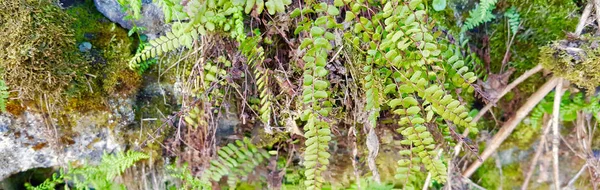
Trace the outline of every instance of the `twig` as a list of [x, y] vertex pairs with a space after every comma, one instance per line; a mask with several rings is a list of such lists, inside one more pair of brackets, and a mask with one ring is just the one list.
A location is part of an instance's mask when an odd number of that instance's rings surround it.
[[584, 10], [577, 26], [575, 34], [578, 36], [582, 33], [583, 29], [585, 28], [586, 22], [588, 18], [589, 17], [593, 7], [593, 5], [592, 1], [589, 1]]
[[[595, 14], [596, 18], [596, 22], [597, 20], [599, 27], [600, 25], [600, 0], [594, 0], [594, 4], [596, 15]], [[600, 32], [600, 28], [598, 28], [599, 33]]]
[[559, 190], [560, 188], [559, 169], [559, 161], [558, 154], [560, 141], [559, 136], [560, 135], [559, 130], [559, 120], [560, 104], [562, 95], [561, 95], [563, 83], [562, 78], [558, 78], [558, 84], [556, 85], [553, 109], [553, 119], [552, 117], [553, 123], [552, 125], [553, 127], [552, 151], [553, 155], [553, 169], [554, 181], [555, 189]]
[[575, 182], [579, 177], [585, 170], [587, 168], [588, 164], [584, 164], [582, 167], [574, 177], [568, 182], [567, 187], [573, 186], [573, 185]]
[[480, 161], [478, 160], [471, 164], [467, 170], [463, 172], [463, 176], [468, 178], [482, 165], [483, 161], [495, 152], [500, 145], [512, 132], [521, 121], [525, 117], [526, 117], [533, 108], [555, 87], [559, 79], [554, 77], [548, 81], [533, 94], [531, 96], [524, 105], [519, 108], [514, 116], [508, 121], [504, 125], [492, 139], [489, 144], [480, 156], [483, 159]]
[[528, 172], [524, 181], [521, 187], [522, 190], [526, 190], [528, 186], [530, 180], [534, 172], [537, 165], [537, 163], [546, 143], [546, 136], [549, 131], [550, 127], [551, 123], [552, 125], [552, 120], [550, 120], [544, 127], [543, 132], [540, 138], [540, 141], [537, 147], [536, 152], [531, 162]]
[[[490, 110], [493, 105], [505, 95], [509, 92], [519, 84], [524, 81], [531, 76], [538, 72], [542, 70], [544, 68], [540, 65], [538, 65], [533, 68], [527, 71], [520, 76], [504, 88], [497, 98], [488, 103], [485, 107], [480, 110], [478, 114], [474, 117], [472, 121], [476, 123], [486, 112]], [[454, 156], [457, 156], [460, 152], [460, 148], [462, 145], [462, 141], [455, 146], [455, 151]], [[462, 136], [467, 136], [469, 133], [468, 127], [463, 133]]]

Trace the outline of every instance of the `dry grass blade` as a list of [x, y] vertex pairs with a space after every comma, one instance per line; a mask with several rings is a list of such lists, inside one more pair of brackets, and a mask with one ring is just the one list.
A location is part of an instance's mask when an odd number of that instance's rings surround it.
[[534, 172], [537, 165], [537, 163], [546, 143], [546, 136], [550, 130], [550, 125], [552, 125], [552, 120], [549, 120], [546, 125], [544, 125], [543, 133], [540, 137], [540, 141], [536, 149], [536, 152], [531, 162], [528, 172], [524, 181], [521, 187], [522, 190], [526, 190], [528, 186], [530, 180]]
[[554, 184], [556, 189], [560, 189], [559, 168], [559, 162], [558, 153], [559, 149], [558, 147], [560, 143], [559, 134], [560, 136], [559, 125], [559, 119], [560, 105], [562, 94], [563, 79], [559, 78], [558, 83], [555, 90], [555, 93], [553, 109], [552, 128], [553, 128], [552, 143], [553, 164]]

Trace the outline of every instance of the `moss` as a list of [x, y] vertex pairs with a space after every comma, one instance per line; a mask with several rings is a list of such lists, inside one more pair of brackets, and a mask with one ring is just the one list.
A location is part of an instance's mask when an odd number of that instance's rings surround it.
[[510, 148], [515, 146], [519, 148], [524, 150], [529, 149], [534, 142], [539, 139], [539, 135], [541, 130], [539, 126], [532, 126], [521, 123], [516, 129], [509, 137], [501, 147], [505, 147]]
[[553, 71], [555, 75], [564, 78], [573, 83], [594, 93], [596, 87], [600, 84], [600, 48], [598, 48], [600, 41], [598, 38], [585, 38], [581, 40], [573, 41], [562, 40], [541, 48], [540, 62], [545, 68]]
[[83, 4], [72, 7], [66, 10], [67, 13], [76, 19], [70, 26], [75, 29], [74, 36], [77, 43], [88, 42], [92, 43], [92, 49], [84, 55], [88, 63], [86, 73], [78, 73], [87, 77], [74, 81], [68, 92], [69, 100], [68, 111], [88, 111], [106, 109], [104, 102], [104, 97], [114, 97], [118, 96], [125, 97], [136, 93], [141, 83], [141, 76], [127, 67], [127, 63], [135, 49], [136, 41], [129, 37], [126, 30], [107, 20], [95, 8], [92, 0], [86, 0]]
[[[565, 30], [573, 30], [577, 23], [573, 21], [578, 18], [574, 14], [578, 9], [577, 5], [571, 0], [508, 0], [503, 3], [499, 3], [499, 12], [504, 14], [504, 11], [512, 6], [516, 7], [517, 11], [520, 15], [523, 22], [511, 47], [511, 53], [510, 58], [511, 66], [517, 68], [517, 77], [522, 72], [537, 65], [537, 60], [540, 51], [539, 47], [545, 45], [554, 40], [563, 39], [566, 35]], [[492, 71], [499, 71], [506, 49], [506, 43], [510, 40], [507, 33], [508, 29], [506, 23], [506, 18], [500, 17], [491, 27], [490, 33], [494, 34], [490, 38], [490, 44], [491, 50], [490, 54], [491, 60], [492, 66]], [[538, 15], [544, 15], [542, 18]]]
[[508, 165], [502, 167], [502, 176], [499, 170], [496, 166], [494, 159], [487, 159], [484, 163], [477, 171], [473, 177], [474, 181], [479, 184], [483, 187], [489, 189], [499, 189], [502, 184], [503, 189], [515, 189], [519, 188], [523, 181], [523, 176], [524, 176], [519, 163], [515, 163]]
[[65, 13], [49, 0], [21, 0], [19, 1], [0, 1], [0, 37], [0, 49], [8, 50], [0, 55], [0, 66], [3, 70], [2, 77], [6, 82], [8, 87], [15, 92], [16, 97], [22, 99], [33, 99], [42, 94], [50, 100], [60, 100], [63, 91], [73, 79], [80, 77], [77, 73], [86, 65], [78, 53], [73, 36], [74, 32], [70, 25], [74, 21], [71, 16]]
[[15, 116], [20, 116], [25, 110], [25, 108], [22, 104], [21, 106], [21, 102], [17, 100], [11, 100], [13, 101], [9, 101], [6, 106], [6, 110], [9, 114], [10, 113]]

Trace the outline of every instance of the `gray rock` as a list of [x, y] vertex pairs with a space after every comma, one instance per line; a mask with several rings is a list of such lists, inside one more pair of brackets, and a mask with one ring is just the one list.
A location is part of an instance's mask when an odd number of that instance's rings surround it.
[[80, 52], [87, 52], [91, 50], [92, 46], [93, 45], [89, 42], [82, 42], [78, 47]]
[[[143, 0], [142, 3], [142, 7], [141, 11], [142, 17], [140, 20], [135, 21], [136, 26], [147, 28], [142, 32], [152, 39], [171, 28], [164, 23], [164, 15], [161, 8], [155, 3], [150, 0]], [[119, 3], [115, 0], [94, 0], [95, 5], [98, 11], [102, 13], [106, 17], [113, 22], [117, 23], [124, 28], [130, 29], [134, 26], [132, 21], [124, 19], [126, 15]]]
[[[13, 174], [35, 168], [43, 168], [67, 166], [68, 162], [74, 162], [96, 164], [101, 160], [101, 156], [105, 152], [109, 153], [123, 150], [126, 145], [122, 135], [130, 130], [127, 126], [134, 122], [133, 99], [119, 99], [117, 100], [109, 100], [110, 111], [97, 111], [83, 114], [79, 113], [73, 113], [69, 115], [70, 127], [58, 126], [56, 120], [46, 121], [41, 113], [27, 110], [20, 116], [16, 116], [9, 114], [0, 114], [0, 181]], [[46, 122], [54, 123], [55, 127], [46, 127]]]

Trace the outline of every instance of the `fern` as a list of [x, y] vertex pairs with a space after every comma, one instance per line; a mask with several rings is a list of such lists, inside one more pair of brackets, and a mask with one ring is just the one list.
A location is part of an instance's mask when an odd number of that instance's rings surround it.
[[508, 18], [508, 23], [511, 31], [513, 35], [517, 33], [521, 21], [520, 16], [515, 7], [512, 7], [506, 11], [504, 15]]
[[[582, 111], [586, 113], [599, 113], [600, 109], [600, 95], [593, 96], [586, 100], [584, 94], [580, 92], [573, 95], [567, 91], [563, 95], [561, 99], [560, 108], [560, 121], [572, 121], [576, 120], [578, 112]], [[529, 117], [530, 125], [534, 127], [540, 127], [544, 114], [551, 114], [553, 110], [553, 106], [554, 102], [552, 100], [553, 96], [548, 96], [539, 103], [533, 110]], [[597, 114], [593, 114], [596, 120], [600, 121]]]
[[495, 6], [497, 2], [497, 0], [481, 0], [479, 4], [472, 10], [469, 12], [469, 16], [466, 20], [464, 24], [461, 29], [461, 33], [463, 33], [476, 27], [483, 23], [488, 22], [495, 18], [495, 17], [492, 12], [495, 8]]
[[65, 176], [65, 180], [71, 180], [74, 182], [77, 189], [88, 189], [88, 187], [93, 187], [97, 189], [115, 188], [121, 185], [113, 182], [113, 179], [140, 160], [150, 158], [146, 154], [139, 152], [131, 151], [131, 150], [125, 153], [119, 152], [113, 155], [105, 153], [102, 157], [102, 160], [100, 164], [96, 166], [88, 166], [70, 169]]
[[257, 89], [260, 98], [258, 111], [260, 119], [265, 126], [265, 130], [270, 134], [272, 133], [271, 124], [271, 115], [273, 111], [271, 106], [273, 97], [273, 95], [269, 86], [272, 77], [269, 76], [271, 71], [270, 69], [266, 68], [263, 64], [265, 57], [263, 48], [259, 46], [258, 42], [260, 34], [258, 32], [255, 37], [248, 38], [241, 43], [240, 48], [242, 53], [248, 58], [248, 62], [250, 66], [254, 69], [253, 73], [256, 81]]
[[210, 0], [206, 1], [200, 0], [190, 0], [182, 7], [180, 0], [168, 0], [160, 4], [165, 13], [165, 17], [169, 22], [175, 16], [179, 21], [190, 20], [187, 22], [176, 22], [172, 24], [172, 31], [167, 33], [166, 35], [150, 41], [150, 46], [148, 46], [141, 52], [135, 55], [133, 59], [128, 63], [131, 68], [137, 68], [139, 63], [150, 58], [161, 55], [164, 53], [175, 50], [183, 46], [191, 48], [194, 41], [198, 41], [199, 35], [207, 35], [208, 32], [212, 32], [220, 30], [227, 33], [233, 38], [240, 42], [244, 41], [246, 37], [244, 32], [243, 13], [248, 14], [254, 7], [258, 14], [262, 13], [263, 9], [267, 8], [269, 14], [274, 14], [284, 12], [287, 5], [291, 4], [291, 0], [268, 0], [266, 3], [262, 0], [244, 0], [224, 1]]
[[53, 174], [52, 178], [46, 180], [41, 184], [35, 187], [26, 184], [27, 189], [34, 189], [38, 190], [55, 189], [55, 186], [60, 183], [66, 183], [71, 180], [74, 184], [76, 189], [90, 189], [90, 187], [96, 189], [107, 189], [124, 188], [121, 184], [115, 183], [112, 180], [140, 160], [150, 158], [146, 154], [129, 150], [127, 153], [119, 152], [114, 155], [104, 153], [100, 164], [95, 166], [86, 165], [82, 167], [69, 168], [66, 173], [61, 171], [58, 175]]
[[334, 18], [339, 12], [338, 8], [333, 5], [329, 5], [325, 3], [321, 3], [313, 6], [314, 11], [319, 12], [325, 12], [328, 14], [319, 17], [313, 21], [309, 21], [303, 24], [302, 30], [309, 32], [309, 37], [303, 39], [300, 48], [302, 49], [306, 48], [306, 53], [302, 58], [305, 63], [304, 68], [302, 94], [301, 98], [304, 105], [304, 109], [301, 115], [301, 119], [306, 122], [304, 127], [306, 140], [305, 143], [306, 149], [304, 153], [304, 162], [306, 179], [304, 183], [308, 189], [321, 189], [324, 182], [323, 173], [328, 168], [330, 153], [328, 153], [328, 144], [331, 139], [330, 123], [326, 119], [331, 112], [332, 104], [328, 99], [330, 95], [329, 90], [330, 85], [326, 78], [329, 72], [326, 68], [328, 54], [333, 48], [331, 41], [336, 37], [326, 29], [333, 29], [338, 26]]
[[257, 166], [270, 157], [270, 156], [264, 149], [259, 149], [251, 143], [249, 138], [244, 138], [242, 141], [238, 140], [223, 147], [217, 151], [217, 158], [210, 161], [210, 165], [207, 169], [203, 171], [202, 176], [199, 178], [194, 177], [189, 171], [186, 164], [180, 169], [174, 166], [168, 166], [171, 175], [185, 182], [186, 186], [190, 187], [193, 189], [211, 189], [211, 181], [219, 182], [222, 177], [227, 176], [227, 182], [230, 188], [235, 188], [237, 183], [247, 177], [253, 170]]
[[6, 104], [9, 97], [8, 87], [7, 87], [5, 82], [4, 80], [0, 80], [0, 109], [2, 112], [6, 112]]
[[51, 178], [46, 179], [43, 183], [39, 185], [34, 187], [29, 183], [25, 183], [25, 188], [28, 190], [54, 190], [58, 184], [63, 183], [63, 175], [58, 175], [55, 173], [53, 173]]
[[[400, 143], [409, 148], [399, 153], [405, 157], [398, 162], [397, 178], [408, 188], [415, 187], [413, 183], [418, 181], [417, 176], [420, 172], [422, 166], [439, 182], [444, 182], [446, 177], [446, 167], [441, 159], [437, 157], [439, 150], [436, 143], [431, 134], [425, 127], [426, 123], [435, 123], [439, 121], [448, 121], [464, 128], [468, 128], [475, 133], [477, 129], [469, 116], [467, 107], [453, 97], [443, 86], [443, 81], [449, 78], [453, 87], [473, 90], [472, 84], [477, 78], [473, 72], [469, 72], [465, 63], [465, 59], [455, 45], [439, 43], [432, 33], [432, 24], [428, 17], [422, 0], [412, 0], [405, 3], [388, 2], [382, 6], [383, 13], [370, 19], [360, 16], [363, 5], [359, 3], [350, 3], [352, 13], [346, 13], [346, 20], [354, 20], [357, 16], [359, 21], [354, 25], [352, 34], [346, 32], [345, 36], [355, 48], [362, 49], [366, 54], [366, 63], [370, 64], [364, 67], [367, 104], [366, 110], [369, 114], [377, 106], [377, 102], [387, 102], [391, 112], [400, 116], [398, 123], [401, 127], [398, 131], [405, 137]], [[373, 122], [377, 119], [369, 117], [369, 122]], [[442, 120], [433, 119], [437, 114]], [[442, 132], [448, 128], [440, 128]], [[442, 69], [446, 68], [443, 72], [439, 73]]]

